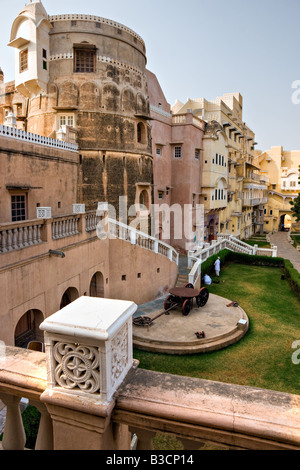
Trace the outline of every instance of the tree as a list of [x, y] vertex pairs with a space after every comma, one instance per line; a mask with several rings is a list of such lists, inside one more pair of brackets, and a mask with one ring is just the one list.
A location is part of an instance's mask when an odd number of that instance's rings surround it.
[[[292, 214], [296, 219], [297, 223], [298, 222], [300, 221], [300, 192], [297, 198], [296, 198], [292, 201], [290, 203], [292, 207]], [[300, 182], [300, 175], [298, 178], [299, 184]], [[300, 174], [300, 164], [299, 166], [299, 176]]]

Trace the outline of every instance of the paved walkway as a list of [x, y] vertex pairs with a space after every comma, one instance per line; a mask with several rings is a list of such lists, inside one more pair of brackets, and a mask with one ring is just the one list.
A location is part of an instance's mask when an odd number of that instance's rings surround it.
[[296, 270], [297, 269], [300, 273], [300, 251], [293, 247], [293, 245], [289, 243], [288, 238], [288, 232], [277, 232], [271, 235], [270, 234], [270, 239], [271, 243], [278, 247], [278, 257], [281, 257], [290, 260]]

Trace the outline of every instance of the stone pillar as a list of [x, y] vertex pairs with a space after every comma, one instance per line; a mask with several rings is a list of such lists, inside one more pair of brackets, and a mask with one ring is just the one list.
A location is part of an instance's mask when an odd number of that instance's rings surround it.
[[4, 450], [24, 450], [26, 439], [25, 432], [23, 426], [20, 408], [19, 407], [20, 397], [15, 396], [2, 393], [1, 392], [0, 397], [2, 401], [7, 407], [7, 411], [4, 432], [2, 444]]
[[112, 425], [110, 417], [114, 406], [114, 395], [117, 390], [134, 364], [132, 352], [132, 316], [138, 307], [132, 302], [87, 297], [85, 296], [78, 299], [45, 320], [40, 327], [45, 333], [45, 342], [47, 363], [48, 387], [41, 397], [41, 401], [45, 403], [53, 421], [54, 450], [105, 450], [130, 449], [129, 432], [127, 426]]

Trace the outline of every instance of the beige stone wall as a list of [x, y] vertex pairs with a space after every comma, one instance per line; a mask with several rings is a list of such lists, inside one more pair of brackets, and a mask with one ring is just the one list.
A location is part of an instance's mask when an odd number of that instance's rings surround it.
[[[99, 240], [93, 231], [90, 235], [83, 230], [81, 234], [58, 240], [52, 240], [51, 233], [51, 224], [50, 222], [42, 244], [15, 251], [0, 254], [0, 296], [2, 300], [0, 310], [1, 330], [0, 339], [10, 345], [14, 345], [14, 335], [16, 326], [21, 317], [29, 310], [36, 310], [36, 321], [40, 323], [45, 318], [59, 310], [63, 295], [67, 289], [72, 288], [74, 297], [86, 295], [94, 295], [91, 291], [91, 282], [95, 273], [101, 273], [103, 282], [101, 295], [108, 298], [134, 301], [138, 304], [149, 301], [167, 292], [168, 288], [174, 287], [177, 279], [177, 265], [163, 256], [121, 240]], [[50, 249], [62, 251], [66, 254], [64, 258], [48, 254]]]
[[0, 223], [11, 222], [11, 194], [26, 194], [27, 202], [27, 219], [35, 219], [37, 204], [43, 207], [52, 207], [52, 215], [61, 215], [72, 212], [72, 204], [77, 203], [78, 171], [78, 153], [37, 144], [7, 137], [0, 136]]

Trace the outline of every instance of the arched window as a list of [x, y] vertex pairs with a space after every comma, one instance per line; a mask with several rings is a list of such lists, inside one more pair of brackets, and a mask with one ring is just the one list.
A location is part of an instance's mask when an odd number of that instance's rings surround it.
[[76, 288], [72, 287], [69, 287], [64, 293], [62, 297], [60, 305], [60, 309], [61, 309], [68, 305], [72, 302], [78, 298], [79, 298], [79, 294]]
[[34, 341], [43, 341], [43, 334], [39, 328], [40, 325], [44, 319], [43, 313], [39, 310], [33, 309], [27, 311], [19, 320], [16, 326], [15, 331], [15, 346], [18, 347], [26, 348], [29, 342]]
[[102, 273], [100, 272], [96, 272], [93, 276], [91, 280], [90, 287], [90, 296], [93, 297], [104, 298], [104, 278]]
[[145, 143], [146, 141], [146, 131], [145, 126], [142, 122], [138, 122], [137, 127], [137, 142], [140, 143]]
[[139, 197], [139, 202], [140, 208], [141, 210], [145, 210], [145, 207], [148, 211], [149, 209], [149, 196], [147, 191], [146, 190], [142, 190]]

